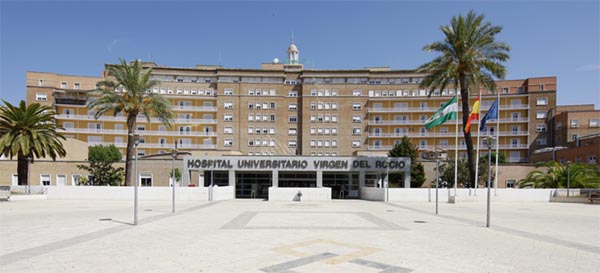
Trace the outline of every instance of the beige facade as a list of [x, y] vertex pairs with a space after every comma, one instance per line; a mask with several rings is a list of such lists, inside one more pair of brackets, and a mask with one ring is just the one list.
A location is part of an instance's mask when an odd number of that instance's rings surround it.
[[[455, 157], [454, 148], [458, 146], [459, 158], [466, 158], [461, 121], [458, 126], [459, 136], [455, 142], [456, 125], [453, 121], [426, 131], [423, 123], [445, 102], [460, 91], [452, 87], [434, 91], [431, 97], [418, 85], [426, 75], [410, 70], [393, 70], [388, 67], [375, 67], [352, 70], [324, 70], [306, 69], [297, 62], [299, 51], [294, 44], [287, 50], [291, 61], [285, 63], [263, 63], [260, 69], [237, 69], [203, 65], [187, 68], [162, 66], [149, 62], [143, 63], [145, 67], [153, 69], [153, 79], [160, 81], [150, 92], [164, 95], [172, 102], [176, 116], [173, 127], [169, 129], [153, 117], [149, 122], [143, 117], [138, 118], [136, 132], [140, 134], [139, 154], [144, 155], [168, 152], [177, 145], [178, 149], [197, 155], [291, 155], [324, 156], [385, 155], [405, 134], [421, 151], [446, 150], [448, 157]], [[481, 134], [499, 136], [500, 152], [505, 154], [509, 162], [527, 162], [533, 150], [550, 146], [549, 122], [556, 104], [556, 76], [498, 81], [496, 91], [481, 90], [481, 118], [500, 93], [500, 122], [498, 127], [493, 120], [488, 122], [488, 131]], [[96, 119], [86, 105], [95, 95], [87, 91], [95, 89], [96, 83], [107, 78], [106, 69], [102, 77], [71, 76], [52, 73], [27, 72], [27, 103], [38, 102], [53, 106], [57, 114], [58, 123], [65, 128], [64, 135], [84, 142], [88, 145], [114, 144], [125, 154], [127, 131], [124, 116], [108, 114]], [[470, 99], [471, 106], [477, 97], [474, 91]], [[473, 137], [477, 136], [475, 123]], [[486, 147], [482, 137], [481, 148]]]

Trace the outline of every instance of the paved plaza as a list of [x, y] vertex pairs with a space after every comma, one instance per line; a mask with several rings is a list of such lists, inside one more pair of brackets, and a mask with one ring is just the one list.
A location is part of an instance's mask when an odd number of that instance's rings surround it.
[[324, 202], [270, 202], [255, 200], [235, 200], [215, 202], [178, 202], [177, 213], [171, 214], [169, 201], [145, 201], [140, 204], [140, 225], [132, 226], [132, 202], [110, 201], [15, 200], [0, 203], [0, 272], [274, 272], [557, 272], [600, 272], [600, 205], [545, 203], [493, 203], [492, 228], [485, 228], [485, 203], [440, 204], [438, 217], [434, 213], [435, 203], [387, 203], [356, 200]]

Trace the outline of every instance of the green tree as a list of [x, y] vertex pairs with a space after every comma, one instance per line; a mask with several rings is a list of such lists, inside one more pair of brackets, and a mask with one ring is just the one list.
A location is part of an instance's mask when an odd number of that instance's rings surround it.
[[[422, 163], [416, 161], [418, 154], [418, 150], [416, 145], [412, 145], [408, 137], [404, 136], [401, 142], [395, 145], [388, 153], [388, 157], [409, 157], [411, 161], [411, 188], [418, 188], [422, 186], [422, 184], [426, 181], [424, 167]], [[389, 180], [390, 182], [390, 187], [399, 187], [402, 183], [403, 179], [401, 174], [397, 173], [392, 173]]]
[[98, 146], [92, 146], [88, 147], [88, 157], [89, 165], [77, 165], [78, 168], [89, 172], [93, 179], [89, 181], [91, 185], [114, 185], [112, 186], [120, 185], [123, 179], [124, 171], [123, 167], [116, 168], [111, 165], [118, 162], [123, 158], [121, 153], [115, 145], [104, 146], [100, 145]]
[[[447, 182], [448, 187], [454, 187], [455, 180], [454, 179], [454, 175], [455, 163], [453, 159], [449, 159], [448, 161], [440, 165], [440, 176], [441, 182]], [[462, 188], [470, 186], [470, 184], [466, 182], [469, 178], [469, 172], [468, 163], [463, 160], [458, 160], [458, 172], [457, 174], [459, 183], [460, 184], [456, 186]], [[487, 183], [488, 172], [489, 168], [487, 157], [480, 157], [479, 172], [478, 178], [479, 183], [478, 187], [485, 187]], [[496, 174], [492, 171], [492, 184]], [[431, 185], [435, 187], [435, 179], [431, 180]], [[496, 163], [494, 158], [492, 158], [492, 164]]]
[[554, 161], [549, 161], [549, 162], [538, 164], [536, 168], [544, 167], [546, 168], [545, 172], [541, 170], [536, 170], [531, 172], [523, 179], [518, 182], [518, 186], [521, 188], [567, 188], [567, 175], [570, 179], [569, 183], [571, 188], [600, 188], [600, 168], [596, 165], [590, 164], [576, 163], [570, 164], [568, 171], [566, 166]]
[[423, 50], [427, 52], [436, 52], [441, 55], [421, 66], [416, 71], [429, 73], [420, 84], [421, 88], [428, 88], [430, 97], [436, 89], [443, 89], [451, 85], [455, 87], [459, 83], [462, 105], [463, 134], [467, 148], [467, 155], [469, 171], [469, 182], [474, 183], [475, 179], [475, 159], [473, 153], [473, 143], [470, 132], [464, 132], [470, 112], [469, 106], [470, 88], [477, 92], [481, 86], [494, 91], [496, 87], [494, 77], [503, 79], [507, 72], [505, 67], [500, 63], [508, 60], [510, 48], [507, 44], [495, 41], [495, 36], [501, 32], [502, 26], [494, 26], [489, 22], [484, 22], [484, 17], [470, 10], [466, 17], [460, 15], [451, 19], [450, 25], [441, 26], [441, 30], [444, 34], [444, 40], [426, 45]]
[[150, 122], [152, 116], [156, 117], [170, 129], [174, 115], [171, 103], [164, 97], [158, 94], [146, 92], [159, 83], [158, 81], [149, 79], [152, 73], [152, 69], [144, 69], [140, 61], [136, 61], [128, 65], [124, 59], [120, 59], [120, 65], [112, 65], [108, 67], [108, 75], [109, 79], [98, 83], [96, 91], [101, 93], [99, 98], [88, 105], [89, 109], [96, 111], [95, 118], [98, 118], [107, 112], [111, 112], [115, 115], [122, 112], [126, 115], [127, 119], [128, 141], [127, 140], [125, 177], [125, 185], [131, 185], [132, 173], [132, 163], [134, 148], [134, 136], [136, 126], [137, 116], [141, 114]]
[[[180, 182], [182, 178], [182, 174], [181, 169], [177, 168], [175, 168], [174, 171], [175, 178], [175, 182]], [[173, 175], [170, 171], [169, 173], [169, 178], [172, 178], [173, 176]]]
[[27, 106], [23, 99], [19, 104], [19, 106], [15, 106], [3, 100], [4, 106], [0, 106], [0, 148], [1, 154], [10, 158], [17, 157], [17, 163], [18, 185], [28, 185], [28, 173], [30, 161], [33, 162], [34, 158], [44, 157], [48, 156], [54, 160], [58, 157], [64, 157], [66, 154], [61, 141], [66, 139], [56, 130], [65, 130], [56, 124], [55, 114], [52, 110], [50, 106], [43, 106], [38, 103], [34, 103]]

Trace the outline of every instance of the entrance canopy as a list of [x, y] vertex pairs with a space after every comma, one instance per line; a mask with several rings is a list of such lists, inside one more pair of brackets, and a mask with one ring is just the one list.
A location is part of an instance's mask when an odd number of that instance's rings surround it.
[[274, 170], [285, 171], [342, 171], [346, 172], [351, 171], [373, 171], [406, 172], [410, 170], [410, 158], [400, 157], [308, 157], [296, 156], [290, 157], [246, 156], [214, 156], [194, 157], [186, 156], [184, 159], [184, 170], [188, 171], [195, 170], [245, 170], [270, 171]]

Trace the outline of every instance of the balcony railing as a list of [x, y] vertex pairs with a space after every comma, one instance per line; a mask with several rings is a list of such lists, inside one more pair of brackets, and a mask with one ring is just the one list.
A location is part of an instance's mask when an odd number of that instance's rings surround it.
[[[177, 147], [179, 149], [216, 149], [216, 144], [178, 144]], [[159, 149], [161, 148], [168, 149], [172, 149], [175, 145], [171, 143], [166, 144], [146, 143], [140, 143], [138, 148], [155, 148]], [[125, 142], [119, 142], [115, 143], [111, 142], [88, 142], [88, 146], [92, 146], [103, 145], [103, 146], [114, 145], [119, 148], [125, 148], [128, 144]]]
[[[370, 138], [400, 138], [404, 136], [413, 137], [455, 137], [455, 132], [441, 133], [429, 132], [431, 133], [369, 133], [368, 136]], [[492, 134], [485, 132], [481, 132], [481, 137], [494, 136], [527, 136], [529, 131], [501, 131], [500, 133], [496, 132]], [[476, 137], [477, 133], [472, 131], [472, 137]], [[463, 132], [459, 132], [459, 137], [463, 136]]]
[[[156, 136], [196, 136], [213, 137], [217, 136], [217, 132], [198, 132], [176, 131], [153, 131], [147, 130], [139, 131], [138, 129], [137, 133], [141, 136], [149, 135]], [[128, 133], [127, 130], [103, 129], [81, 128], [65, 128], [65, 133], [73, 133], [96, 134], [108, 134], [125, 135]]]
[[[105, 115], [101, 116], [97, 119], [92, 115], [76, 115], [60, 114], [55, 116], [57, 119], [72, 120], [90, 120], [107, 121], [111, 121], [126, 122], [126, 117], [122, 116], [117, 116]], [[174, 123], [184, 123], [191, 124], [189, 123], [198, 124], [216, 124], [218, 120], [214, 119], [199, 119], [178, 118], [174, 119]], [[157, 118], [150, 118], [151, 123], [161, 123], [161, 121]], [[147, 122], [147, 119], [142, 117], [138, 117], [136, 122]]]
[[[429, 107], [400, 107], [398, 108], [369, 108], [368, 111], [370, 113], [395, 113], [408, 112], [406, 113], [415, 112], [433, 112], [438, 111], [439, 107], [435, 108]], [[529, 105], [525, 104], [521, 104], [519, 105], [500, 105], [500, 110], [517, 109], [529, 109]], [[482, 105], [481, 106], [482, 113], [488, 112], [487, 111], [492, 104]], [[458, 112], [462, 112], [460, 108]]]
[[173, 107], [173, 110], [178, 111], [192, 111], [211, 112], [216, 112], [218, 108], [213, 106], [177, 106], [177, 105]]
[[[417, 147], [420, 151], [437, 149], [441, 149], [449, 151], [455, 149], [455, 145], [439, 145], [439, 144], [434, 147], [434, 145], [417, 145]], [[528, 146], [525, 144], [501, 144], [498, 149], [505, 149], [503, 150], [512, 149], [528, 149]], [[371, 145], [367, 147], [369, 151], [387, 151], [391, 150], [394, 146], [384, 145]], [[487, 151], [487, 145], [480, 144], [480, 151]], [[466, 145], [459, 145], [458, 148], [460, 150], [466, 150]], [[474, 145], [474, 149], [476, 149], [476, 145]]]

